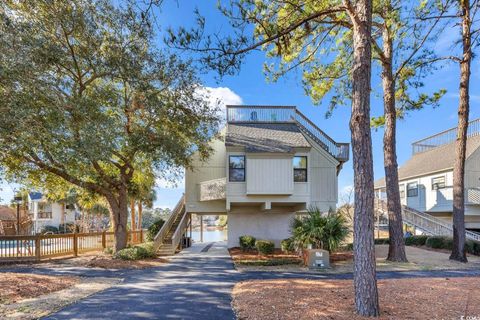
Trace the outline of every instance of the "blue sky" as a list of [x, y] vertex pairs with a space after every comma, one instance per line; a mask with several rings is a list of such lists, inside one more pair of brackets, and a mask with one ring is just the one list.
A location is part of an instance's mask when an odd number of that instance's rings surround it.
[[[216, 80], [213, 74], [205, 74], [201, 76], [204, 85], [211, 88], [216, 97], [224, 98], [226, 103], [286, 105], [295, 105], [308, 117], [335, 140], [339, 142], [350, 142], [349, 120], [350, 114], [350, 105], [339, 107], [329, 119], [325, 119], [327, 100], [322, 106], [314, 106], [309, 97], [305, 95], [301, 84], [301, 73], [292, 73], [275, 83], [267, 83], [261, 67], [265, 59], [265, 53], [255, 52], [247, 57], [239, 74]], [[456, 126], [457, 117], [458, 97], [459, 65], [452, 63], [445, 63], [440, 69], [426, 79], [423, 92], [430, 93], [442, 88], [448, 91], [441, 101], [440, 106], [435, 109], [428, 107], [423, 110], [412, 113], [398, 123], [397, 139], [398, 161], [401, 166], [411, 155], [411, 142], [443, 130]], [[216, 1], [195, 0], [179, 2], [168, 0], [158, 15], [158, 24], [164, 28], [169, 25], [175, 27], [182, 23], [189, 25], [194, 23], [193, 9], [197, 6], [205, 17], [208, 31], [228, 30], [228, 23], [216, 8]], [[183, 182], [179, 181], [176, 189], [161, 182], [157, 188], [157, 207], [173, 207], [183, 193]], [[480, 118], [480, 87], [478, 83], [480, 79], [480, 64], [474, 59], [470, 88], [471, 92], [471, 119]], [[383, 130], [372, 130], [375, 179], [383, 176], [383, 148], [382, 144]], [[434, 47], [438, 52], [452, 51], [450, 44], [457, 35], [457, 31], [452, 28], [446, 28]], [[384, 106], [378, 96], [382, 87], [377, 74], [373, 76], [372, 87], [378, 93], [372, 95], [372, 115], [381, 115]], [[341, 193], [353, 184], [353, 174], [351, 159], [344, 167], [339, 176], [339, 192]], [[12, 186], [4, 184], [0, 196], [4, 203], [12, 198]]]

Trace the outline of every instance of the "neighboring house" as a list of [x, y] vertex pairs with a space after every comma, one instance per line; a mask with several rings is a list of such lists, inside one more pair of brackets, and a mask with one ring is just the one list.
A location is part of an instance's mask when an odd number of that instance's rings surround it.
[[4, 205], [0, 206], [0, 235], [15, 235], [16, 233], [16, 228], [17, 218], [15, 210], [8, 206], [2, 206]]
[[61, 203], [52, 202], [45, 198], [43, 194], [39, 192], [30, 192], [28, 199], [28, 206], [33, 226], [32, 227], [32, 233], [40, 233], [45, 226], [53, 226], [57, 228], [61, 225], [67, 223], [75, 223], [75, 210], [67, 209], [65, 204]]
[[192, 169], [185, 172], [185, 212], [203, 215], [228, 215], [228, 247], [238, 246], [238, 238], [243, 235], [252, 235], [260, 239], [273, 240], [278, 247], [281, 240], [290, 236], [290, 224], [296, 213], [303, 212], [310, 206], [316, 206], [324, 212], [336, 207], [338, 191], [338, 175], [344, 162], [348, 161], [349, 147], [348, 143], [337, 143], [328, 136], [294, 107], [274, 106], [227, 106], [227, 125], [211, 143], [214, 152], [205, 163], [194, 158]]
[[[455, 158], [455, 146], [456, 128], [454, 128], [412, 143], [413, 155], [405, 164], [399, 167], [399, 185], [402, 204], [417, 210], [426, 212], [432, 215], [452, 222], [453, 200], [453, 169]], [[466, 153], [465, 172], [465, 220], [467, 229], [480, 230], [480, 119], [470, 122], [469, 126]], [[380, 198], [386, 198], [385, 185], [385, 178], [375, 181], [375, 188], [376, 196]]]

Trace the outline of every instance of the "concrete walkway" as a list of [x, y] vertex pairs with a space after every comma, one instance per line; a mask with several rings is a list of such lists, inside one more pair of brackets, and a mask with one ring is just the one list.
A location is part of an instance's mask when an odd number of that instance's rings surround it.
[[207, 252], [200, 252], [206, 247], [206, 243], [198, 244], [171, 258], [171, 263], [157, 268], [141, 270], [129, 275], [124, 282], [67, 307], [45, 319], [194, 319], [198, 320], [207, 319], [235, 319], [231, 306], [231, 299], [230, 294], [238, 276], [226, 249], [226, 243], [214, 243]]

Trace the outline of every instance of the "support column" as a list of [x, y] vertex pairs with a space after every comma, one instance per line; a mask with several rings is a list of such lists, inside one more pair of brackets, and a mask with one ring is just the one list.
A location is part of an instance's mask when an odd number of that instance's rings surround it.
[[203, 215], [200, 215], [200, 242], [203, 242]]
[[190, 231], [190, 239], [192, 239], [192, 227], [193, 221], [192, 217], [193, 219], [193, 214], [190, 214], [190, 229], [189, 227]]

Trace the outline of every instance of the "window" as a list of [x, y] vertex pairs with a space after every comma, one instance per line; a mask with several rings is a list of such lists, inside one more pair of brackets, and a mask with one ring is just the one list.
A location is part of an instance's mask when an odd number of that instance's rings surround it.
[[244, 182], [245, 180], [245, 156], [230, 156], [229, 159], [229, 181], [232, 182]]
[[407, 197], [414, 197], [418, 196], [418, 184], [415, 182], [411, 183], [408, 183], [407, 186]]
[[402, 199], [405, 198], [405, 184], [400, 184], [402, 185], [399, 185], [400, 198]]
[[445, 176], [440, 177], [432, 178], [432, 190], [436, 190], [445, 188]]
[[296, 156], [293, 158], [294, 178], [294, 182], [307, 182], [307, 157], [305, 156]]

